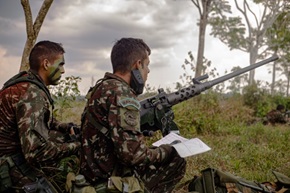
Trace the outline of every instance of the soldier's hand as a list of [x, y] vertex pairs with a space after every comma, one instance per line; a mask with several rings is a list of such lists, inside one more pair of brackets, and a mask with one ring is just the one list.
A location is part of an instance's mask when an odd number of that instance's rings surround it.
[[67, 128], [67, 132], [72, 135], [79, 135], [81, 132], [81, 130], [79, 126], [73, 123], [68, 123]]
[[80, 138], [81, 132], [81, 128], [75, 124], [73, 123], [69, 123], [67, 126], [67, 132], [70, 137], [71, 141], [78, 141]]

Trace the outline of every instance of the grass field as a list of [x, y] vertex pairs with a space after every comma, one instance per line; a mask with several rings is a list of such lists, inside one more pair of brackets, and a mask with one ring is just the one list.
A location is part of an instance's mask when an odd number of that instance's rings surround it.
[[285, 174], [285, 175], [290, 176], [290, 156], [289, 143], [290, 131], [289, 126], [277, 126], [275, 127], [258, 124], [246, 127], [244, 126], [230, 127], [221, 129], [218, 135], [194, 135], [191, 137], [198, 137], [212, 148], [210, 151], [187, 159], [187, 173], [183, 180], [184, 183], [195, 175], [200, 175], [200, 171], [208, 167], [214, 167], [252, 181], [262, 182], [269, 181], [275, 181], [272, 171], [275, 170]]
[[[221, 100], [214, 97], [206, 97], [202, 96], [184, 102], [174, 106], [175, 120], [180, 129], [181, 135], [187, 138], [193, 138], [197, 137], [213, 149], [208, 152], [187, 158], [187, 170], [185, 176], [176, 189], [176, 192], [184, 192], [186, 183], [196, 175], [200, 175], [201, 170], [211, 167], [217, 168], [230, 173], [252, 181], [262, 182], [267, 181], [275, 181], [272, 171], [276, 170], [290, 177], [290, 150], [289, 146], [290, 132], [290, 125], [275, 125], [277, 126], [264, 125], [258, 121], [252, 121], [256, 119], [252, 115], [252, 110], [244, 106], [240, 100], [236, 98], [232, 98], [225, 100]], [[63, 121], [72, 121], [80, 124], [80, 117], [85, 104], [83, 100], [74, 104], [63, 113]], [[161, 135], [157, 135], [157, 137], [148, 139], [149, 144], [153, 141], [158, 139]]]

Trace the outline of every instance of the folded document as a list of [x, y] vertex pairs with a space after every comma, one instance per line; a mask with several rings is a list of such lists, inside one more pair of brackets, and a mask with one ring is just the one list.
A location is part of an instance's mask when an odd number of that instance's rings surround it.
[[154, 146], [159, 146], [163, 144], [172, 144], [172, 145], [176, 150], [181, 157], [188, 157], [194, 155], [195, 155], [209, 151], [212, 149], [199, 139], [197, 138], [187, 139], [179, 135], [172, 132], [170, 133], [161, 139], [152, 144]]

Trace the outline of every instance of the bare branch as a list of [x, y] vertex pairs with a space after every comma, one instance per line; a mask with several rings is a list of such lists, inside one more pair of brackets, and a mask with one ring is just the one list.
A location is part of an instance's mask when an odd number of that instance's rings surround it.
[[37, 37], [39, 33], [41, 27], [48, 11], [53, 1], [54, 0], [44, 0], [44, 1], [41, 8], [40, 9], [37, 17], [35, 21], [33, 26], [35, 37]]
[[26, 24], [27, 38], [24, 48], [22, 56], [20, 71], [28, 70], [29, 68], [29, 62], [28, 60], [30, 52], [35, 43], [41, 27], [47, 13], [53, 1], [54, 0], [44, 0], [44, 1], [36, 19], [33, 25], [32, 13], [31, 12], [29, 0], [21, 0], [21, 2], [24, 12]]
[[193, 3], [197, 8], [201, 17], [202, 13], [201, 7], [199, 1], [200, 0], [191, 0]]
[[237, 0], [235, 0], [235, 4], [237, 9], [241, 12], [245, 19], [248, 27], [248, 32], [249, 36], [248, 43], [251, 44], [251, 40], [252, 32], [251, 34], [252, 26], [247, 15], [246, 8], [245, 4], [246, 0], [244, 0], [243, 4], [244, 10], [242, 10], [242, 8], [238, 5]]
[[30, 50], [33, 45], [33, 39], [35, 39], [33, 27], [33, 23], [32, 14], [31, 12], [29, 0], [21, 0], [21, 2], [24, 12], [26, 25], [27, 39], [24, 48], [21, 61], [20, 70], [21, 71], [27, 70], [29, 69], [28, 58], [30, 51]]
[[[249, 19], [249, 17], [247, 13], [247, 10], [246, 5], [248, 4], [247, 1], [248, 0], [244, 0], [243, 6], [244, 10], [242, 13], [243, 13], [245, 19], [247, 24], [249, 27], [250, 28], [248, 29], [254, 29], [253, 28]], [[249, 30], [249, 35], [250, 33], [251, 35], [250, 31], [251, 30]]]
[[[270, 11], [273, 13], [266, 15], [266, 9], [269, 7], [267, 2], [267, 5], [265, 7], [265, 14], [263, 14], [263, 19], [265, 16], [264, 22], [261, 22], [261, 27], [263, 24], [263, 28], [260, 29], [262, 30], [260, 30], [263, 35], [269, 27], [273, 24], [276, 19], [278, 15], [277, 13], [278, 13], [281, 8], [283, 8], [283, 4], [284, 2], [280, 0], [278, 0], [278, 3], [277, 1], [271, 9], [270, 7]], [[269, 2], [271, 2], [271, 0], [266, 1]]]
[[235, 0], [235, 4], [237, 9], [244, 15], [245, 13], [244, 12], [239, 6], [237, 2], [237, 0]]
[[26, 26], [27, 35], [27, 39], [33, 39], [34, 37], [33, 23], [32, 14], [31, 12], [29, 0], [21, 0], [21, 3], [24, 11]]
[[[252, 13], [255, 19], [257, 27], [258, 25], [259, 27], [259, 23], [256, 15], [251, 9], [247, 1], [245, 1], [246, 8]], [[262, 18], [263, 18], [263, 17], [262, 16]]]

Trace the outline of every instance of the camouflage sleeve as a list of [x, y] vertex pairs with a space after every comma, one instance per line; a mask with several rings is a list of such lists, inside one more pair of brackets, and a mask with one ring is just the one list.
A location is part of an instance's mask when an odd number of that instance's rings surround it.
[[110, 113], [108, 117], [109, 118], [109, 122], [113, 127], [111, 135], [114, 145], [115, 152], [120, 159], [127, 165], [139, 165], [139, 166], [161, 162], [164, 160], [166, 152], [161, 148], [157, 148], [153, 149], [147, 147], [145, 143], [143, 134], [140, 131], [140, 116], [139, 112], [140, 104], [136, 99], [129, 96], [116, 96], [116, 104], [111, 104], [110, 109]]
[[274, 124], [275, 123], [286, 123], [287, 121], [287, 120], [283, 113], [277, 110], [273, 110], [269, 112], [266, 116], [269, 121]]
[[285, 115], [281, 112], [279, 112], [278, 114], [277, 112], [276, 119], [278, 123], [286, 123], [287, 121], [286, 116], [283, 116]]
[[46, 165], [55, 162], [55, 161], [72, 154], [76, 152], [80, 145], [80, 142], [66, 143], [59, 143], [53, 142], [49, 140], [49, 128], [48, 124], [50, 115], [49, 103], [47, 98], [45, 94], [34, 85], [31, 86], [26, 93], [18, 103], [16, 107], [16, 114], [21, 145], [22, 145], [22, 150], [28, 162], [32, 163], [38, 163]]
[[77, 125], [71, 122], [66, 123], [58, 121], [57, 119], [53, 118], [52, 124], [50, 125], [50, 129], [58, 131], [65, 133], [67, 133], [69, 128], [71, 128], [73, 126], [77, 126]]

